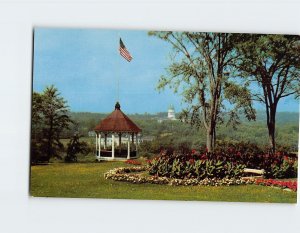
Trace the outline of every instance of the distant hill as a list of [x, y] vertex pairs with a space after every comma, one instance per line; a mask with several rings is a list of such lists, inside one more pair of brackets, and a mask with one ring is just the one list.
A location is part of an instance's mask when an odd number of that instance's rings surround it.
[[[73, 119], [97, 120], [99, 120], [103, 118], [109, 114], [110, 113], [101, 113], [81, 112], [71, 112], [70, 114]], [[276, 119], [277, 123], [283, 123], [298, 122], [299, 120], [299, 112], [278, 112], [276, 116]], [[135, 118], [148, 119], [163, 118], [167, 118], [167, 112], [158, 112], [160, 113], [152, 114], [147, 113], [143, 114], [128, 114], [128, 116]], [[256, 114], [256, 122], [265, 122], [266, 120], [266, 113], [263, 111], [257, 111]], [[248, 121], [245, 117], [241, 116], [241, 120], [244, 121]], [[177, 119], [179, 114], [177, 114], [176, 113]]]
[[[292, 123], [299, 122], [299, 113], [297, 112], [277, 112], [276, 117], [276, 122], [277, 124], [288, 123]], [[267, 118], [266, 113], [263, 111], [257, 111], [256, 114], [256, 122], [266, 122]], [[243, 121], [247, 121], [248, 120], [244, 117], [243, 116]]]

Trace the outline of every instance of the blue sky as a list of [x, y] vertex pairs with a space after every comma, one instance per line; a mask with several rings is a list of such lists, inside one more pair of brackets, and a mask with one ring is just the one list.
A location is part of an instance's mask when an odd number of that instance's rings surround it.
[[[156, 38], [147, 36], [147, 31], [119, 30], [83, 29], [70, 29], [36, 28], [34, 35], [34, 66], [33, 91], [42, 92], [45, 87], [52, 84], [56, 86], [61, 94], [67, 101], [71, 111], [94, 112], [111, 112], [117, 99], [117, 80], [119, 80], [119, 98], [122, 110], [127, 113], [153, 113], [166, 111], [169, 105], [173, 104], [177, 112], [182, 109], [181, 97], [170, 90], [166, 89], [160, 93], [156, 90], [156, 86], [161, 75], [165, 73], [165, 68], [170, 64], [169, 55], [171, 48], [168, 44]], [[299, 107], [298, 102], [292, 98], [286, 98], [280, 102], [278, 111], [298, 111]], [[132, 62], [127, 62], [124, 58], [120, 56], [118, 51], [119, 43], [119, 37], [121, 37], [125, 45], [133, 57]], [[259, 105], [254, 105], [259, 109], [264, 109]]]

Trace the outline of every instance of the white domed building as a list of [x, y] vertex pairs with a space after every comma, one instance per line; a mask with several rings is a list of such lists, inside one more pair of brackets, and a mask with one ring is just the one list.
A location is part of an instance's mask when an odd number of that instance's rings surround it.
[[176, 120], [175, 114], [175, 110], [173, 105], [170, 105], [168, 109], [168, 119], [171, 120]]

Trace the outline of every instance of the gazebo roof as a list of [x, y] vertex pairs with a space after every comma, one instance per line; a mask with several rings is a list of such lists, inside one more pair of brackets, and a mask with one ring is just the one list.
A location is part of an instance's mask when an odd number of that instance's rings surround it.
[[94, 130], [97, 132], [127, 132], [136, 133], [141, 132], [141, 129], [125, 114], [120, 110], [120, 104], [117, 102], [115, 106], [115, 110], [108, 116], [104, 119], [96, 126]]

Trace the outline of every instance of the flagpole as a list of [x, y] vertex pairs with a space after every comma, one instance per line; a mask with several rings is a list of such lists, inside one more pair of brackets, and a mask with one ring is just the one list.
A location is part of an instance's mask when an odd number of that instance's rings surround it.
[[[129, 62], [132, 60], [132, 57], [126, 48], [119, 34], [119, 31], [117, 31], [119, 38], [119, 46], [120, 44], [119, 50], [120, 54], [123, 58]], [[118, 72], [117, 79], [117, 101], [119, 101], [119, 86], [120, 72], [120, 68], [119, 70], [120, 65], [120, 61], [118, 61], [117, 74]]]
[[[117, 72], [117, 102], [121, 101], [119, 99], [119, 87], [120, 71], [120, 58], [121, 57], [117, 56], [118, 57]], [[120, 34], [118, 29], [117, 34], [118, 41], [117, 43], [119, 46]]]

